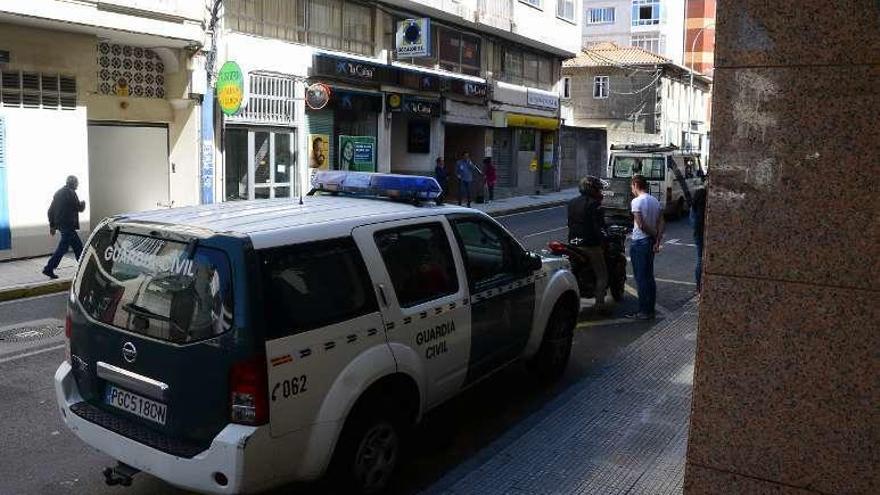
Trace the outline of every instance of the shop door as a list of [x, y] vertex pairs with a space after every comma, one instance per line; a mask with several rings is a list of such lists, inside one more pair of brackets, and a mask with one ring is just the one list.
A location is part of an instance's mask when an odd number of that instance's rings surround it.
[[296, 140], [296, 132], [292, 129], [266, 129], [230, 128], [226, 130], [225, 151], [225, 200], [284, 198], [288, 198], [295, 194], [296, 178], [296, 168], [294, 163]]
[[156, 209], [174, 205], [170, 198], [170, 174], [168, 158], [168, 128], [163, 125], [125, 125], [96, 123], [88, 126], [89, 173], [91, 212], [91, 225], [110, 215]]
[[539, 164], [538, 185], [545, 187], [553, 187], [556, 181], [556, 177], [557, 173], [555, 160], [556, 150], [556, 133], [540, 132], [540, 147], [538, 151], [539, 159]]

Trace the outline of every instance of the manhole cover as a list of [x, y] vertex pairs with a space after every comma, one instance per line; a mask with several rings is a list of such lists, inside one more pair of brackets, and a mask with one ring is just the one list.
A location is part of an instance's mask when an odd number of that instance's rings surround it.
[[60, 335], [64, 330], [64, 324], [61, 320], [55, 319], [44, 319], [42, 320], [30, 321], [7, 327], [0, 328], [0, 343], [18, 343], [33, 342], [48, 339]]

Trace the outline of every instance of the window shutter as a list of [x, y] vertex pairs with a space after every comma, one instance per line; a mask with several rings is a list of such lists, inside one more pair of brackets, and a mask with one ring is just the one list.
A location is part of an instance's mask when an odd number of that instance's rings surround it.
[[6, 135], [5, 118], [0, 115], [0, 250], [4, 250], [11, 249], [11, 232], [10, 228], [8, 204], [7, 169], [6, 146]]

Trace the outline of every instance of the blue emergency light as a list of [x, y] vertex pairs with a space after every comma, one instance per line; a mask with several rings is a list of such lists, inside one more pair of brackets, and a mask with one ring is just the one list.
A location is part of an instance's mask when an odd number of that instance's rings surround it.
[[335, 171], [321, 171], [316, 174], [312, 181], [313, 190], [310, 194], [317, 192], [343, 193], [362, 196], [370, 196], [412, 201], [433, 201], [441, 195], [442, 189], [433, 177], [361, 172]]

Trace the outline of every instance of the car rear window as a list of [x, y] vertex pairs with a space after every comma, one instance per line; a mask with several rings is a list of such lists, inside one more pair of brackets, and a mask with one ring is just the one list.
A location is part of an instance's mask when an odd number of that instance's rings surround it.
[[613, 177], [618, 178], [628, 178], [634, 175], [642, 175], [649, 180], [663, 180], [665, 177], [665, 158], [661, 156], [659, 157], [643, 157], [621, 156], [615, 156], [613, 162]]
[[165, 239], [121, 232], [114, 238], [114, 231], [105, 227], [96, 232], [83, 255], [81, 270], [75, 284], [76, 297], [86, 313], [94, 319], [118, 328], [155, 338], [176, 343], [187, 343], [212, 337], [223, 333], [231, 328], [233, 319], [231, 276], [228, 259], [222, 251]]

